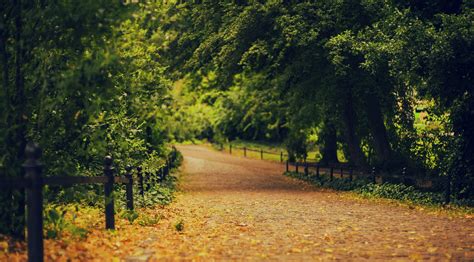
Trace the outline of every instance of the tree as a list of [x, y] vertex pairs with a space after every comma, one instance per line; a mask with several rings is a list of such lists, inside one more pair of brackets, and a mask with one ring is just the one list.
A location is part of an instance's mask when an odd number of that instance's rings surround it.
[[[118, 165], [142, 163], [150, 172], [160, 163], [159, 157], [166, 154], [164, 144], [168, 138], [166, 131], [166, 119], [170, 113], [167, 106], [170, 102], [169, 91], [170, 83], [164, 75], [164, 67], [159, 56], [159, 48], [166, 37], [158, 29], [153, 11], [162, 6], [155, 3], [125, 6], [116, 1], [82, 1], [78, 3], [66, 1], [19, 1], [1, 3], [0, 46], [2, 72], [1, 77], [2, 86], [0, 108], [3, 112], [0, 127], [2, 137], [0, 165], [2, 176], [22, 176], [23, 150], [27, 139], [41, 143], [44, 153], [42, 160], [48, 167], [45, 171], [47, 176], [84, 174], [94, 175], [102, 168], [99, 159], [110, 152]], [[0, 199], [5, 204], [0, 207], [1, 220], [0, 231], [13, 234], [21, 237], [23, 230], [22, 222], [24, 201], [22, 194], [18, 193], [2, 192]]]

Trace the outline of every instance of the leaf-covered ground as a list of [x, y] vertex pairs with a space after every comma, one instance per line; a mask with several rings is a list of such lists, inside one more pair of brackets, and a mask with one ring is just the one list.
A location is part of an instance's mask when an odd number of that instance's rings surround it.
[[[441, 260], [472, 261], [474, 257], [474, 217], [467, 215], [454, 215], [443, 212], [433, 212], [387, 202], [353, 198], [347, 194], [317, 188], [282, 175], [284, 167], [280, 164], [232, 156], [200, 146], [180, 146], [185, 158], [181, 184], [182, 192], [171, 206], [141, 210], [141, 216], [132, 224], [123, 219], [118, 219], [119, 230], [112, 232], [102, 231], [103, 219], [100, 213], [89, 212], [82, 215], [82, 224], [88, 224], [91, 233], [83, 240], [66, 235], [60, 240], [46, 240], [46, 260], [108, 260], [149, 261], [174, 260], [295, 260], [299, 261], [336, 259], [347, 260], [375, 259], [382, 260]], [[19, 252], [0, 253], [0, 260], [24, 260], [26, 255], [20, 246]], [[1, 249], [5, 250], [7, 243], [3, 240]]]
[[[183, 146], [179, 148], [185, 157], [182, 187], [184, 192], [173, 207], [175, 214], [169, 226], [152, 233], [150, 244], [143, 251], [149, 253], [152, 260], [180, 258], [185, 259], [231, 259], [235, 260], [252, 259], [299, 260], [338, 259], [360, 259], [365, 258], [415, 260], [428, 258], [435, 259], [472, 260], [474, 256], [474, 219], [469, 216], [448, 216], [447, 214], [433, 213], [380, 201], [357, 199], [332, 191], [318, 189], [298, 181], [282, 176], [283, 166], [273, 163], [236, 157], [195, 146]], [[183, 219], [184, 228], [181, 233], [170, 235], [165, 233], [171, 228], [171, 224]]]

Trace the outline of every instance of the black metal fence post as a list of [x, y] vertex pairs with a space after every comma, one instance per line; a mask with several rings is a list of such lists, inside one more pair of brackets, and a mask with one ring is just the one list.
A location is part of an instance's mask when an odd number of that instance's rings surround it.
[[280, 162], [283, 162], [283, 152], [280, 152]]
[[318, 162], [317, 164], [316, 171], [316, 175], [319, 180], [320, 177], [320, 166]]
[[114, 208], [113, 186], [114, 184], [114, 175], [113, 158], [110, 156], [106, 156], [104, 160], [104, 173], [108, 178], [107, 184], [106, 182], [104, 186], [105, 196], [105, 215], [106, 229], [115, 229]]
[[232, 154], [232, 144], [229, 144], [229, 153]]
[[371, 173], [372, 181], [375, 185], [376, 181], [376, 169], [377, 168], [373, 167]]
[[170, 162], [167, 157], [166, 161], [165, 170], [165, 179], [168, 175], [169, 177], [170, 171]]
[[406, 167], [403, 167], [402, 170], [402, 183], [404, 183], [405, 185], [406, 181]]
[[247, 151], [246, 147], [242, 148], [244, 149], [244, 157], [248, 156], [247, 155]]
[[446, 177], [447, 182], [446, 180], [445, 185], [446, 185], [445, 192], [445, 204], [449, 204], [451, 201], [451, 191], [452, 177], [449, 173]]
[[353, 179], [353, 168], [351, 165], [349, 168], [349, 180], [352, 181]]
[[137, 168], [137, 174], [139, 185], [139, 191], [142, 197], [143, 199], [144, 197], [144, 190], [143, 179], [142, 168], [143, 167], [139, 166]]
[[330, 181], [334, 180], [333, 179], [334, 173], [334, 168], [335, 167], [331, 166], [330, 171]]
[[43, 202], [42, 189], [43, 185], [42, 170], [42, 163], [38, 160], [41, 156], [41, 150], [37, 144], [31, 142], [27, 144], [25, 150], [26, 160], [24, 164], [22, 165], [25, 171], [25, 177], [31, 181], [31, 186], [26, 188], [27, 206], [27, 229], [28, 261], [44, 261], [43, 236]]
[[133, 181], [132, 170], [132, 166], [128, 165], [125, 168], [126, 172], [125, 176], [128, 180], [128, 182], [126, 185], [126, 192], [127, 208], [128, 210], [132, 210], [134, 209], [133, 196]]
[[[113, 165], [113, 158], [110, 156], [105, 156], [103, 164], [103, 172], [104, 176], [94, 177], [83, 176], [75, 177], [47, 177], [43, 178], [42, 173], [43, 169], [43, 165], [40, 160], [41, 154], [41, 150], [37, 144], [31, 142], [26, 145], [25, 150], [26, 161], [22, 164], [25, 174], [24, 178], [9, 180], [8, 179], [0, 181], [0, 187], [17, 187], [26, 189], [27, 224], [27, 239], [28, 261], [44, 261], [43, 222], [43, 194], [42, 190], [44, 185], [59, 186], [72, 186], [78, 184], [104, 184], [105, 206], [105, 225], [106, 229], [115, 229], [115, 220], [114, 199], [115, 169]], [[126, 203], [127, 209], [134, 210], [133, 193], [133, 182], [132, 167], [128, 164], [125, 168], [125, 177], [117, 178], [117, 183], [126, 183]], [[163, 171], [164, 175], [169, 173], [176, 159], [176, 155], [171, 155], [167, 160]], [[143, 185], [143, 176], [141, 167], [137, 167], [137, 174], [140, 181], [140, 189], [142, 196], [144, 196]], [[155, 179], [151, 180], [151, 175], [147, 182], [156, 182]]]
[[286, 172], [289, 172], [289, 162], [290, 161], [286, 160]]
[[261, 160], [263, 160], [263, 150], [262, 149], [260, 150]]
[[296, 161], [295, 166], [295, 170], [298, 175], [299, 172], [299, 165], [298, 161]]
[[343, 166], [341, 166], [340, 170], [341, 180], [343, 177], [343, 169], [344, 171]]

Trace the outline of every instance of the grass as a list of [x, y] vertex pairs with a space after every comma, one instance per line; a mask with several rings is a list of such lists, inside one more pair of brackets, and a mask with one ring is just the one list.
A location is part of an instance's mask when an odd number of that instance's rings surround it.
[[[264, 151], [263, 155], [263, 159], [272, 161], [281, 162], [281, 153], [283, 153], [283, 160], [287, 159], [286, 158], [286, 150], [282, 145], [262, 142], [254, 142], [237, 140], [231, 142], [232, 146], [232, 154], [237, 156], [244, 157], [244, 148], [251, 149], [246, 151], [246, 157], [256, 159], [262, 159], [262, 156], [260, 150]], [[220, 150], [225, 150], [226, 152], [230, 152], [230, 144], [226, 143], [223, 148], [219, 148], [219, 146], [213, 146]], [[257, 150], [257, 152], [251, 151], [252, 150]]]
[[[232, 143], [232, 154], [237, 156], [244, 157], [244, 152], [243, 148], [245, 147], [248, 149], [258, 150], [258, 152], [247, 150], [246, 157], [254, 159], [261, 159], [261, 155], [260, 150], [264, 151], [263, 155], [263, 159], [271, 161], [280, 162], [281, 155], [280, 157], [281, 151], [284, 154], [283, 159], [285, 161], [287, 157], [287, 150], [285, 146], [281, 143], [273, 143], [261, 141], [236, 140], [222, 144], [212, 143], [206, 140], [194, 140], [190, 141], [183, 141], [178, 144], [188, 145], [192, 144], [197, 145], [207, 145], [211, 144], [214, 149], [227, 152], [229, 153], [230, 145]], [[312, 162], [320, 160], [321, 155], [318, 147], [311, 149], [308, 153], [308, 161]], [[341, 149], [337, 151], [338, 159], [342, 162], [347, 162]]]
[[[261, 150], [272, 153], [273, 154], [263, 153], [263, 160], [280, 161], [280, 155], [282, 151], [284, 155], [283, 159], [286, 160], [287, 156], [286, 157], [287, 151], [285, 146], [281, 143], [274, 143], [254, 141], [235, 140], [230, 142], [232, 145], [232, 153], [239, 156], [244, 156], [243, 147], [252, 149]], [[308, 161], [312, 162], [320, 160], [321, 156], [319, 149], [316, 145], [315, 148], [311, 148], [308, 153]], [[260, 159], [261, 157], [260, 152], [247, 151], [247, 157], [251, 158]], [[219, 145], [215, 145], [214, 147], [219, 150], [225, 150], [229, 153], [229, 143], [225, 143], [221, 149]], [[342, 151], [343, 150], [338, 150], [337, 154], [340, 161], [345, 162], [346, 160]]]
[[208, 143], [208, 141], [206, 140], [202, 140], [194, 139], [192, 140], [187, 140], [180, 142], [173, 141], [173, 144], [190, 145], [200, 145]]
[[[280, 143], [273, 143], [256, 141], [234, 140], [229, 143], [225, 143], [223, 146], [219, 145], [213, 144], [213, 147], [218, 150], [222, 150], [228, 152], [230, 148], [230, 144], [232, 144], [232, 154], [237, 156], [244, 157], [244, 152], [243, 148], [257, 150], [258, 152], [247, 150], [246, 157], [256, 159], [261, 159], [261, 155], [260, 150], [264, 151], [263, 155], [263, 159], [271, 161], [280, 162], [281, 158], [281, 153], [283, 153], [283, 161], [285, 161], [287, 157], [287, 151], [285, 146]], [[310, 159], [318, 155], [318, 150], [314, 150], [309, 152]]]
[[[245, 147], [255, 149], [262, 149], [265, 151], [272, 152], [278, 154], [281, 152], [286, 152], [286, 149], [283, 144], [277, 143], [262, 142], [254, 141], [235, 140], [230, 143], [235, 147]], [[227, 146], [230, 144], [226, 144]]]

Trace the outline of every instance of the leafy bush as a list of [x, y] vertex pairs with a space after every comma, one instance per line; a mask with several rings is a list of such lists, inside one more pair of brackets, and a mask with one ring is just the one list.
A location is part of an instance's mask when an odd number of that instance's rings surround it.
[[[0, 174], [7, 176], [22, 176], [21, 164], [24, 160], [22, 152], [26, 139], [38, 142], [43, 150], [42, 161], [45, 165], [44, 175], [96, 176], [101, 174], [103, 156], [111, 154], [118, 171], [126, 165], [142, 165], [145, 172], [154, 172], [167, 153], [166, 144], [169, 138], [167, 130], [171, 99], [169, 94], [171, 83], [164, 72], [165, 66], [157, 54], [166, 35], [156, 27], [161, 23], [151, 11], [156, 10], [157, 4], [125, 6], [119, 2], [101, 1], [82, 1], [77, 3], [45, 1], [28, 4], [1, 3], [0, 14], [4, 15], [7, 10], [20, 10], [22, 28], [29, 28], [21, 31], [21, 39], [15, 39], [13, 33], [17, 31], [11, 20], [14, 16], [9, 15], [1, 26], [2, 42], [7, 44], [5, 56], [9, 59], [0, 63], [8, 78], [1, 76], [0, 109], [3, 113], [0, 119], [0, 134], [3, 140], [0, 144]], [[23, 197], [16, 192], [14, 199], [11, 192], [0, 192], [0, 201], [5, 204], [0, 206], [0, 232], [20, 236], [24, 227], [21, 208]], [[79, 202], [88, 205], [102, 205], [102, 186], [80, 186], [73, 189], [50, 188], [45, 195], [46, 202], [63, 203]], [[60, 213], [50, 212], [52, 236], [61, 230]], [[7, 66], [13, 61], [21, 61], [21, 70], [13, 71], [13, 67]], [[11, 78], [21, 79], [22, 86], [15, 86]], [[14, 44], [22, 51], [13, 54]], [[75, 30], [76, 25], [81, 25], [79, 30]]]
[[356, 189], [355, 191], [363, 196], [370, 197], [378, 197], [406, 201], [418, 204], [427, 205], [438, 205], [443, 204], [444, 200], [442, 193], [422, 192], [416, 189], [412, 186], [408, 186], [403, 184], [391, 184], [387, 183], [381, 184], [376, 184], [370, 183]]
[[121, 212], [120, 213], [120, 217], [124, 219], [127, 219], [130, 223], [131, 225], [139, 216], [139, 214], [134, 210], [125, 210]]
[[[444, 202], [444, 197], [443, 193], [435, 192], [424, 192], [419, 190], [412, 186], [408, 186], [403, 184], [393, 184], [389, 183], [377, 184], [373, 183], [366, 179], [357, 178], [351, 181], [347, 178], [335, 178], [331, 181], [330, 177], [324, 174], [319, 177], [313, 176], [306, 176], [302, 173], [290, 172], [286, 172], [285, 175], [306, 181], [320, 187], [335, 189], [335, 190], [350, 191], [357, 193], [365, 197], [375, 197], [399, 200], [424, 205], [442, 205]], [[458, 201], [453, 204], [458, 205], [460, 204], [467, 205], [471, 204], [467, 201], [462, 202]]]
[[158, 214], [142, 214], [138, 217], [137, 222], [140, 226], [152, 226], [157, 224], [162, 218], [162, 216]]
[[[83, 238], [87, 235], [88, 231], [86, 229], [76, 226], [75, 222], [79, 209], [76, 205], [72, 211], [70, 206], [47, 205], [44, 211], [44, 229], [46, 238], [59, 238], [64, 232], [68, 232], [72, 235], [78, 237]], [[65, 217], [69, 212], [70, 218]]]

